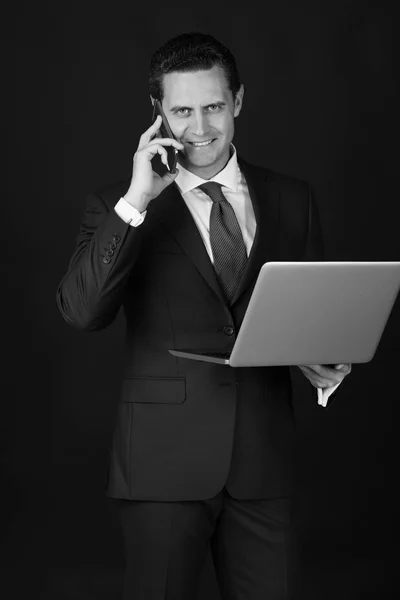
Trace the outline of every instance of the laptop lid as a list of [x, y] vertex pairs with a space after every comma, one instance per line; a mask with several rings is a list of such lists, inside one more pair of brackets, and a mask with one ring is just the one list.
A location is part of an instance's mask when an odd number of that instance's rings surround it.
[[255, 366], [360, 363], [371, 361], [374, 355], [400, 288], [400, 262], [267, 262], [262, 267], [228, 363], [233, 367]]

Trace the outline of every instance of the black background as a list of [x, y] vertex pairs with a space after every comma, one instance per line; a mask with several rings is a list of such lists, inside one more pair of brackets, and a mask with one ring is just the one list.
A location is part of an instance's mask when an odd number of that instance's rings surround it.
[[[397, 173], [399, 135], [395, 22], [392, 4], [379, 2], [309, 1], [287, 0], [239, 5], [112, 2], [108, 6], [95, 3], [18, 4], [4, 20], [2, 42], [3, 191], [1, 201], [2, 275], [2, 490], [1, 533], [5, 584], [10, 583], [9, 599], [23, 597], [62, 600], [117, 600], [122, 582], [123, 565], [122, 538], [104, 492], [107, 460], [118, 396], [124, 323], [122, 316], [106, 331], [88, 334], [69, 328], [56, 309], [55, 292], [73, 251], [86, 195], [92, 190], [130, 176], [133, 152], [152, 115], [146, 80], [151, 53], [167, 39], [185, 31], [197, 30], [215, 35], [234, 52], [245, 88], [244, 107], [236, 125], [235, 145], [246, 160], [308, 180], [313, 186], [323, 225], [328, 260], [399, 260], [400, 245]], [[395, 546], [395, 517], [399, 500], [396, 484], [398, 444], [392, 427], [398, 390], [400, 306], [397, 300], [373, 362], [354, 367], [333, 407], [326, 413], [310, 398], [309, 387], [299, 370], [293, 370], [299, 442], [295, 513], [302, 554], [296, 600], [390, 598], [393, 581], [390, 565]], [[219, 599], [212, 566], [208, 561], [198, 599]]]

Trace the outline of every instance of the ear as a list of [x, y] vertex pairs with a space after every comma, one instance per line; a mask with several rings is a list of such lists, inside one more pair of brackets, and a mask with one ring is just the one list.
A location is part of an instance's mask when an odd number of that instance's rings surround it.
[[237, 117], [240, 113], [243, 104], [244, 88], [243, 84], [242, 84], [236, 95], [234, 103], [234, 117]]

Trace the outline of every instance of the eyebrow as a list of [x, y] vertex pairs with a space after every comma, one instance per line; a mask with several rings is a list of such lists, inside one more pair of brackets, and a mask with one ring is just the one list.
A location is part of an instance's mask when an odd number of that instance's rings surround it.
[[[176, 112], [183, 109], [192, 110], [192, 108], [187, 106], [175, 105], [170, 109], [170, 112]], [[210, 106], [219, 106], [221, 107], [226, 106], [226, 102], [222, 101], [216, 101], [208, 104], [202, 107], [202, 108], [206, 108]]]

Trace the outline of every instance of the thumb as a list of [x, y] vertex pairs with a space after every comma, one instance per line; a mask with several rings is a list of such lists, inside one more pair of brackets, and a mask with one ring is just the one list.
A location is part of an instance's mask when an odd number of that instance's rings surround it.
[[162, 179], [165, 185], [164, 184], [164, 188], [171, 184], [176, 178], [179, 173], [179, 171], [177, 168], [174, 174], [173, 172], [173, 174], [169, 171], [162, 176]]

